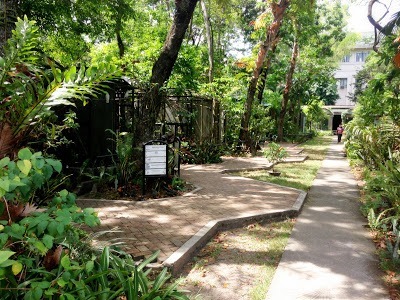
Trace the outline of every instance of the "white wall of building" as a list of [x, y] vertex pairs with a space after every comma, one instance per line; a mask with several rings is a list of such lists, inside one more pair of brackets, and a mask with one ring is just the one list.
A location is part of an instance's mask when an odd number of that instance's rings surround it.
[[371, 46], [363, 43], [359, 43], [351, 52], [345, 59], [340, 63], [339, 68], [335, 73], [335, 77], [337, 81], [338, 92], [340, 97], [336, 102], [335, 106], [353, 107], [354, 103], [350, 101], [350, 97], [353, 95], [355, 87], [355, 76], [359, 70], [361, 70], [365, 62], [367, 56], [371, 50]]

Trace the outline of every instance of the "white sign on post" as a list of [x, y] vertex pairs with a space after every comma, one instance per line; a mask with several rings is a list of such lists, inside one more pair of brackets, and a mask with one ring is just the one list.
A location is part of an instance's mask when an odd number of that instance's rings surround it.
[[167, 176], [167, 145], [145, 145], [145, 176]]

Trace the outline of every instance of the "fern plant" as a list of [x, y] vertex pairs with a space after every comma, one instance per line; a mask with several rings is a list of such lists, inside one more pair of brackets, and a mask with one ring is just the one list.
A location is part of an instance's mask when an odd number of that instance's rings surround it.
[[87, 102], [87, 96], [96, 96], [104, 87], [104, 83], [118, 75], [117, 67], [106, 60], [95, 66], [77, 68], [73, 66], [65, 70], [58, 69], [55, 63], [36, 50], [40, 48], [38, 28], [34, 22], [25, 17], [16, 21], [16, 27], [4, 50], [4, 56], [0, 58], [0, 103], [2, 107], [0, 111], [0, 158], [10, 154], [14, 154], [25, 144], [28, 137], [38, 127], [39, 123], [49, 119], [43, 116], [53, 113], [51, 108], [58, 105], [74, 105], [71, 99]]

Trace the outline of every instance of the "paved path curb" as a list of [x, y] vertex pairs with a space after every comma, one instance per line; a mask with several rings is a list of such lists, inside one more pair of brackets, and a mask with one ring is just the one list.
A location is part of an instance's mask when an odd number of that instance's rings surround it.
[[164, 266], [168, 267], [173, 275], [179, 274], [182, 270], [186, 263], [190, 261], [200, 249], [204, 247], [218, 232], [240, 227], [255, 222], [276, 221], [283, 220], [287, 218], [292, 218], [298, 215], [304, 203], [307, 193], [294, 189], [300, 193], [295, 203], [292, 207], [292, 209], [278, 210], [272, 210], [264, 212], [260, 212], [255, 214], [243, 214], [243, 215], [231, 218], [227, 218], [210, 221], [202, 228], [189, 240], [169, 257], [163, 264]]

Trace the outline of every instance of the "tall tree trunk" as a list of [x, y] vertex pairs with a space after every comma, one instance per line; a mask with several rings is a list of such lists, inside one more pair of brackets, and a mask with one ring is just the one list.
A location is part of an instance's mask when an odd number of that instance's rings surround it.
[[119, 52], [119, 56], [121, 59], [124, 55], [125, 51], [125, 47], [123, 41], [121, 37], [122, 23], [121, 18], [118, 18], [116, 21], [116, 35]]
[[247, 96], [244, 108], [244, 112], [241, 121], [241, 126], [239, 136], [240, 143], [243, 142], [246, 144], [246, 147], [251, 149], [252, 145], [251, 138], [250, 140], [249, 126], [253, 103], [255, 95], [257, 89], [257, 85], [260, 74], [264, 66], [265, 59], [269, 52], [278, 42], [278, 33], [282, 23], [285, 12], [288, 7], [290, 3], [290, 0], [282, 0], [278, 3], [271, 2], [271, 10], [273, 14], [274, 19], [268, 28], [266, 40], [261, 44], [255, 64], [255, 66], [249, 85], [248, 89]]
[[17, 16], [18, 0], [0, 0], [0, 12], [1, 16], [0, 21], [1, 19], [0, 30], [0, 56], [4, 56], [4, 47], [7, 41], [12, 35], [12, 30], [14, 29]]
[[266, 80], [268, 75], [269, 70], [271, 65], [272, 59], [276, 51], [277, 47], [277, 43], [275, 43], [272, 48], [267, 58], [266, 59], [265, 65], [260, 75], [261, 79], [259, 82], [257, 89], [257, 97], [260, 104], [262, 103], [263, 93], [265, 89]]
[[283, 133], [284, 121], [287, 109], [287, 105], [289, 100], [289, 96], [293, 81], [293, 75], [296, 67], [297, 59], [299, 52], [299, 47], [297, 39], [295, 39], [293, 46], [291, 59], [290, 63], [290, 67], [286, 77], [286, 82], [282, 97], [281, 105], [281, 109], [279, 114], [278, 123], [278, 140], [281, 141], [283, 140]]
[[214, 45], [213, 38], [212, 27], [206, 5], [204, 0], [199, 0], [200, 2], [201, 7], [206, 30], [206, 35], [208, 50], [209, 71], [208, 73], [209, 77], [209, 83], [212, 83], [213, 81], [214, 58]]
[[152, 85], [160, 87], [168, 80], [172, 72], [173, 67], [175, 63], [184, 37], [198, 0], [175, 0], [176, 8], [173, 23], [170, 29], [162, 50], [157, 60], [154, 64], [152, 70], [152, 75], [150, 81]]
[[136, 127], [136, 139], [146, 139], [152, 137], [156, 122], [162, 106], [163, 98], [160, 92], [161, 88], [169, 78], [172, 72], [175, 63], [177, 59], [180, 48], [197, 3], [200, 0], [175, 0], [175, 12], [173, 21], [160, 54], [158, 58], [153, 65], [149, 91], [145, 94], [144, 99], [143, 107], [145, 111], [140, 122]]
[[[208, 73], [209, 83], [213, 83], [214, 67], [214, 40], [212, 26], [206, 4], [204, 0], [199, 0], [203, 16], [205, 26], [206, 30], [206, 37], [208, 49], [208, 54], [209, 68]], [[213, 127], [212, 134], [215, 142], [219, 139], [219, 131], [220, 109], [220, 105], [217, 99], [213, 98], [212, 110], [212, 114], [213, 122], [212, 120]]]

